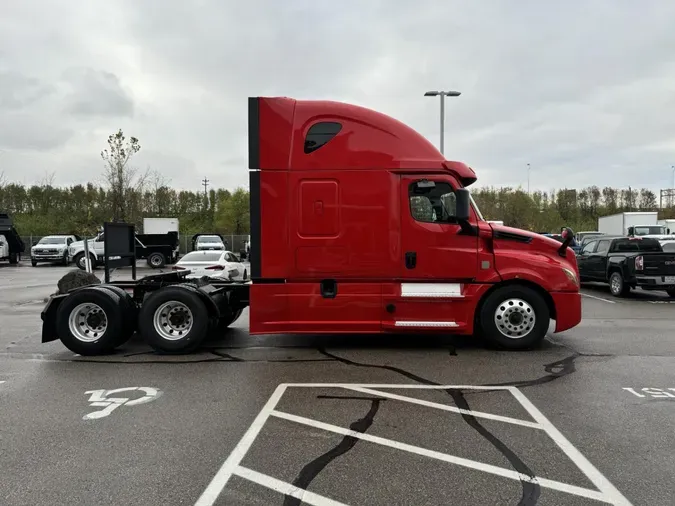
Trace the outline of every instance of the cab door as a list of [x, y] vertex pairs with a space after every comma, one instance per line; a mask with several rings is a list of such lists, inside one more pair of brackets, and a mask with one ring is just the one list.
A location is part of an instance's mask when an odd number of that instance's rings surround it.
[[[442, 175], [424, 177], [416, 176], [402, 176], [400, 188], [401, 194], [401, 268], [402, 278], [413, 280], [463, 282], [474, 280], [478, 274], [478, 234], [463, 231], [454, 214], [456, 200], [454, 192], [459, 186], [453, 177]], [[476, 226], [476, 218], [471, 210], [470, 224]]]
[[387, 330], [396, 330], [405, 332], [445, 328], [456, 331], [472, 328], [477, 284], [470, 285], [479, 275], [479, 237], [477, 229], [477, 219], [472, 208], [468, 223], [460, 224], [455, 215], [456, 201], [455, 190], [460, 186], [450, 175], [430, 175], [426, 176], [401, 176], [400, 183], [400, 282], [383, 285], [383, 299], [385, 310], [382, 317], [382, 329]]

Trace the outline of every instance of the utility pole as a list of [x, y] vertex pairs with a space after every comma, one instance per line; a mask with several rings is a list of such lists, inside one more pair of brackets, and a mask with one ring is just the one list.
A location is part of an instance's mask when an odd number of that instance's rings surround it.
[[204, 195], [206, 199], [207, 197], [207, 192], [208, 186], [210, 181], [205, 177], [202, 181], [202, 186], [204, 186]]
[[461, 92], [457, 91], [427, 91], [423, 96], [440, 96], [440, 150], [441, 154], [444, 154], [444, 130], [445, 108], [445, 97], [457, 97], [461, 95]]

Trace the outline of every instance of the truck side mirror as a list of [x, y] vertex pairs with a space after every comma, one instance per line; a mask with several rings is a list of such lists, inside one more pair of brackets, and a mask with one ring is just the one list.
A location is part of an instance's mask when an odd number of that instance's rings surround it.
[[567, 249], [574, 239], [574, 233], [572, 229], [568, 227], [565, 227], [561, 234], [563, 241], [559, 249], [558, 250], [558, 254], [563, 257], [566, 257], [566, 251]]
[[455, 191], [456, 205], [455, 216], [458, 222], [468, 222], [470, 215], [470, 192], [464, 188], [460, 188]]
[[628, 230], [628, 236], [633, 236], [634, 234], [634, 227], [629, 227]]

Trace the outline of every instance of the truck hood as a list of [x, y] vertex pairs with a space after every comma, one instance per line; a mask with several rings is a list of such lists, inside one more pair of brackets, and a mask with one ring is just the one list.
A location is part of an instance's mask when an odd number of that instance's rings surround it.
[[489, 224], [493, 230], [493, 237], [496, 239], [500, 239], [534, 245], [536, 248], [545, 250], [549, 249], [556, 251], [560, 248], [561, 243], [555, 239], [532, 232], [502, 225], [494, 224]]
[[[80, 241], [75, 241], [70, 244], [70, 248], [74, 248], [75, 249], [84, 247], [84, 241], [82, 240]], [[95, 239], [89, 239], [87, 241], [89, 245], [93, 245], [95, 241]]]

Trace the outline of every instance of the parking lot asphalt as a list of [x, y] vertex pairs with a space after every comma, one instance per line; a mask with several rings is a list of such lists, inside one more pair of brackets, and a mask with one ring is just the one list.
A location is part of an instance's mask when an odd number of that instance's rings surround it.
[[584, 286], [583, 323], [568, 332], [550, 335], [539, 349], [527, 352], [506, 352], [484, 349], [471, 338], [405, 336], [247, 336], [247, 311], [225, 335], [191, 356], [161, 356], [134, 340], [113, 356], [76, 357], [58, 342], [41, 345], [39, 313], [66, 267], [18, 267], [0, 266], [0, 503], [4, 505], [106, 504], [143, 505], [378, 505], [628, 504], [671, 505], [675, 496], [672, 419], [675, 411], [675, 338], [672, 302], [660, 294], [636, 293], [628, 299], [614, 299], [603, 286]]

